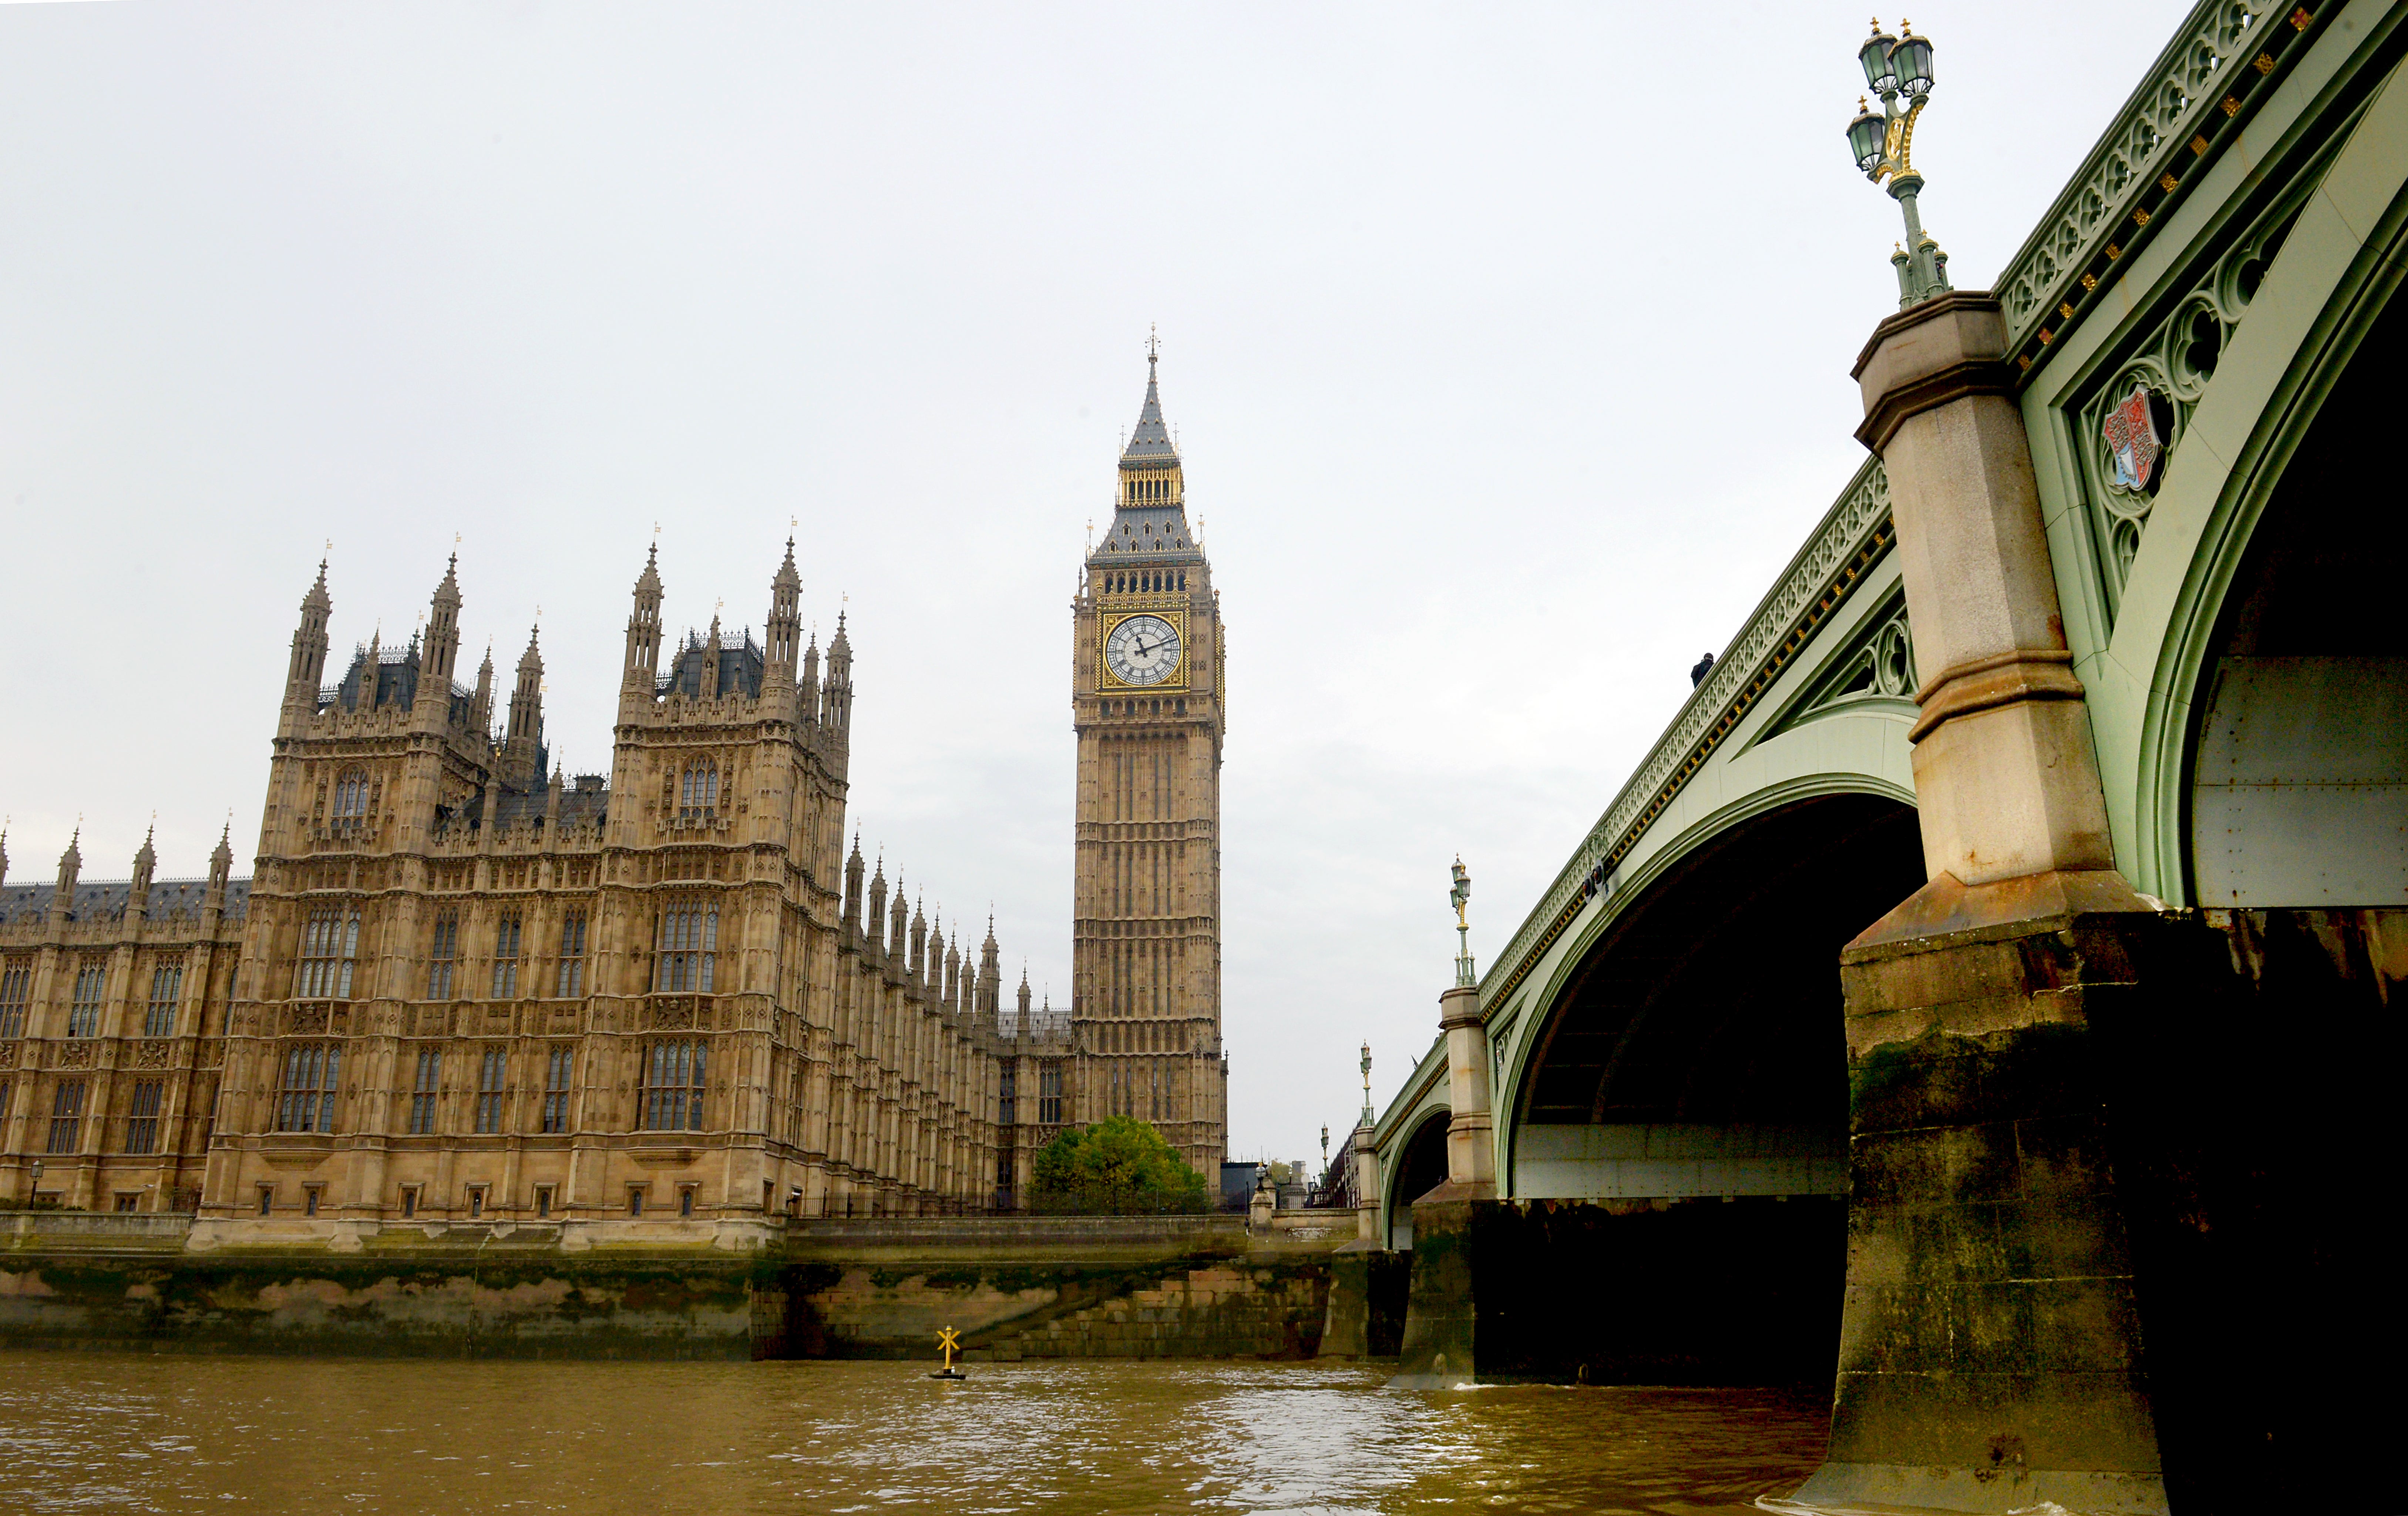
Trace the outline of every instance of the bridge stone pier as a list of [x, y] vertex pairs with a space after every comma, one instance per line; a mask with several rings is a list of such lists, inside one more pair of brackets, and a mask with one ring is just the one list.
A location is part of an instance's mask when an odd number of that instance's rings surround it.
[[2401, 1345], [2386, 1233], [2408, 925], [2408, 525], [2394, 475], [2408, 261], [2408, 2], [2282, 7], [2231, 0], [2197, 6], [1992, 290], [1943, 293], [1880, 321], [1855, 363], [1868, 457], [1480, 980], [1442, 1003], [1439, 1041], [1366, 1135], [1376, 1247], [1412, 1261], [1398, 1382], [1829, 1383], [1833, 1421], [1823, 1466], [1771, 1509], [1800, 1511], [2204, 1513], [2397, 1505], [2380, 1394], [2361, 1388]]

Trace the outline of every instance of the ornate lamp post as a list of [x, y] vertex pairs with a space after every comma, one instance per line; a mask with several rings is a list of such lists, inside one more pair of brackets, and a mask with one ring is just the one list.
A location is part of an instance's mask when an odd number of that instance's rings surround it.
[[1470, 888], [1470, 879], [1458, 855], [1452, 867], [1452, 883], [1449, 898], [1457, 914], [1460, 949], [1456, 964], [1456, 988], [1469, 988], [1476, 984], [1473, 960], [1468, 947], [1468, 918], [1466, 914]]
[[1373, 1061], [1367, 1040], [1362, 1046], [1360, 1064], [1364, 1093], [1364, 1103], [1361, 1125], [1372, 1126], [1375, 1120], [1370, 1094], [1369, 1076]]
[[1925, 181], [1910, 162], [1913, 129], [1933, 86], [1930, 40], [1912, 35], [1910, 24], [1902, 21], [1899, 37], [1887, 36], [1875, 18], [1871, 36], [1858, 48], [1858, 59], [1870, 91], [1881, 100], [1881, 114], [1872, 113], [1860, 95], [1858, 115], [1848, 124], [1847, 137], [1856, 166], [1875, 184], [1889, 177], [1888, 191], [1901, 207], [1907, 240], [1891, 257], [1899, 283], [1901, 310], [1949, 290], [1945, 254], [1921, 225], [1915, 199]]

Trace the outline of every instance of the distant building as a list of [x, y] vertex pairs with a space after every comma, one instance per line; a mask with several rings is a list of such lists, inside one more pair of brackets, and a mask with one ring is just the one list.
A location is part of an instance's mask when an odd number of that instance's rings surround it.
[[766, 639], [664, 635], [662, 580], [650, 561], [634, 585], [611, 773], [570, 778], [550, 764], [541, 718], [542, 657], [530, 638], [495, 741], [491, 656], [470, 687], [456, 681], [462, 594], [447, 570], [423, 635], [395, 649], [372, 639], [327, 683], [331, 603], [323, 569], [303, 601], [276, 730], [254, 876], [236, 879], [222, 839], [204, 880], [156, 880], [147, 840], [126, 882], [87, 885], [72, 842], [52, 885], [8, 885], [0, 845], [0, 1195], [48, 1198], [76, 1207], [200, 1210], [203, 1220], [303, 1233], [371, 1220], [755, 1220], [780, 1214], [946, 1214], [1015, 1206], [1030, 1152], [1068, 1120], [1068, 1017], [1031, 1008], [1025, 975], [1008, 1019], [993, 925], [969, 961], [950, 936], [844, 843], [853, 680], [842, 618], [823, 661], [799, 627], [792, 543], [772, 583]]

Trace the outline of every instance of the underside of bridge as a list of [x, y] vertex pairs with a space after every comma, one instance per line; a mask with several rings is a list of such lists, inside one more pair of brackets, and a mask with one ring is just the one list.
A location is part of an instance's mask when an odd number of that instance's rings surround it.
[[1446, 1181], [1449, 1112], [1440, 1110], [1424, 1118], [1400, 1150], [1395, 1186], [1391, 1196], [1388, 1247], [1394, 1249], [1410, 1249], [1412, 1245], [1412, 1203]]
[[2206, 663], [2191, 774], [2194, 894], [2223, 941], [2207, 945], [2210, 988], [2132, 1059], [2155, 1077], [2132, 1079], [2133, 1234], [2148, 1374], [2176, 1509], [2192, 1512], [2280, 1509], [2286, 1491], [2352, 1484], [2372, 1502], [2391, 1498], [2397, 1483], [2363, 1456], [2385, 1437], [2358, 1374], [2397, 1351], [2400, 1316], [2389, 1272], [2388, 1207], [2368, 1202], [2384, 1189], [2394, 1160], [2401, 987], [2408, 982], [2408, 621], [2400, 605], [2408, 572], [2408, 519], [2372, 466], [2372, 440], [2393, 425], [2408, 307], [2395, 297], [2364, 339], [2277, 484], [2219, 614], [2215, 646]]
[[[1738, 823], [1698, 846], [1619, 916], [1567, 983], [1514, 1101], [1510, 1152], [1512, 1200], [1484, 1223], [1478, 1361], [1481, 1374], [1610, 1382], [1721, 1384], [1796, 1382], [1828, 1378], [1833, 1361], [1844, 1263], [1848, 1083], [1837, 960], [1845, 943], [1924, 881], [1913, 809], [1869, 794], [1831, 794], [1796, 801]], [[1486, 1288], [1504, 1275], [1519, 1287]]]

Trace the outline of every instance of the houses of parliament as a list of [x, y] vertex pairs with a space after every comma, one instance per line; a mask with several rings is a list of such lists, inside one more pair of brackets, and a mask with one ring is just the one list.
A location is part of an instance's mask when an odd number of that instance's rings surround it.
[[328, 664], [335, 612], [324, 563], [301, 601], [271, 744], [264, 814], [248, 878], [222, 837], [202, 878], [162, 878], [147, 839], [124, 880], [91, 881], [71, 840], [51, 883], [13, 882], [0, 836], [0, 1197], [90, 1209], [193, 1212], [218, 1234], [356, 1236], [360, 1225], [468, 1220], [722, 1226], [798, 1216], [969, 1214], [1025, 1206], [1034, 1153], [1067, 1126], [1123, 1114], [1148, 1121], [1208, 1177], [1226, 1152], [1226, 1072], [1220, 1030], [1218, 801], [1226, 659], [1209, 564], [1185, 517], [1182, 462], [1164, 423], [1151, 357], [1142, 413], [1121, 456], [1114, 520], [1087, 554], [1072, 613], [1071, 703], [1077, 758], [1072, 1004], [1033, 1006], [1027, 979], [1007, 987], [993, 926], [966, 949], [959, 926], [928, 919], [847, 832], [854, 657], [842, 617], [824, 651], [803, 635], [793, 541], [771, 580], [764, 636], [670, 632], [655, 561], [634, 581], [609, 773], [567, 776], [548, 757], [539, 645], [532, 637], [505, 691], [489, 655], [469, 684], [458, 673], [464, 597], [447, 567], [419, 635]]

